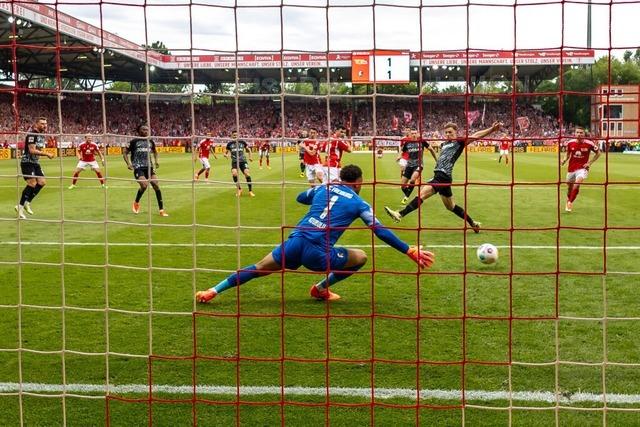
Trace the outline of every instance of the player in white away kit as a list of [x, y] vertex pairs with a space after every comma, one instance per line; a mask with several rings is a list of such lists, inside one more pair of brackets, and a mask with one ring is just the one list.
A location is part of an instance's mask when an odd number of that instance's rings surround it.
[[[566, 179], [568, 186], [566, 207], [564, 211], [572, 212], [572, 205], [578, 195], [580, 185], [588, 176], [588, 172], [591, 165], [600, 157], [601, 153], [596, 144], [589, 140], [584, 139], [585, 133], [584, 129], [580, 127], [576, 127], [575, 132], [575, 139], [571, 139], [567, 144], [565, 155], [561, 164], [562, 165], [569, 161], [568, 171]], [[594, 158], [589, 162], [590, 153], [595, 152]]]
[[79, 174], [89, 166], [95, 173], [101, 184], [102, 188], [106, 188], [105, 181], [100, 170], [98, 163], [95, 158], [95, 154], [99, 155], [102, 165], [105, 166], [105, 159], [97, 144], [93, 142], [91, 135], [85, 135], [85, 141], [77, 147], [76, 153], [78, 161], [75, 171], [74, 169], [72, 184], [67, 188], [71, 190], [75, 188], [77, 183]]
[[313, 186], [318, 182], [323, 182], [324, 174], [320, 156], [320, 143], [316, 140], [318, 133], [315, 128], [310, 128], [308, 133], [309, 137], [301, 142], [299, 145], [300, 150], [303, 154], [303, 159], [305, 166], [305, 171], [307, 179], [310, 185]]
[[208, 181], [211, 167], [209, 160], [210, 153], [216, 160], [217, 158], [213, 149], [214, 141], [210, 139], [211, 134], [208, 133], [206, 138], [198, 144], [198, 157], [203, 167], [194, 175], [194, 180], [198, 181], [200, 176], [204, 171], [205, 175], [205, 181], [209, 182]]
[[346, 128], [343, 126], [339, 126], [333, 138], [330, 139], [322, 143], [320, 150], [326, 154], [326, 160], [325, 158], [326, 167], [324, 171], [323, 184], [335, 182], [339, 182], [340, 180], [341, 161], [343, 153], [352, 151], [351, 145], [343, 139], [346, 135]]

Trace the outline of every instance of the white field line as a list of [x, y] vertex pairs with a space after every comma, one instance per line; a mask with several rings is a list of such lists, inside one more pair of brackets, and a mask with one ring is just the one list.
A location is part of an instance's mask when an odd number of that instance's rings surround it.
[[[303, 182], [297, 183], [287, 183], [284, 185], [269, 183], [262, 184], [253, 180], [252, 184], [259, 189], [273, 189], [282, 190], [283, 188], [301, 191], [309, 185]], [[489, 182], [492, 184], [503, 184], [501, 185], [487, 185], [475, 183], [469, 183], [469, 192], [475, 192], [479, 190], [497, 190], [495, 189], [509, 190], [509, 181], [503, 182]], [[557, 186], [558, 182], [550, 182], [543, 185], [515, 184], [514, 190], [522, 190], [543, 189], [549, 191], [551, 187]], [[194, 185], [198, 189], [225, 190], [235, 190], [236, 184], [231, 181], [228, 185], [200, 184]], [[609, 191], [616, 190], [638, 190], [640, 185], [608, 184]], [[395, 185], [378, 183], [376, 186], [376, 191], [385, 190], [392, 190], [400, 193], [400, 183]], [[98, 186], [90, 185], [84, 186], [81, 185], [73, 190], [66, 190], [65, 193], [77, 192], [79, 190], [104, 191]], [[185, 189], [190, 189], [194, 186], [186, 184], [172, 184], [162, 183], [161, 179], [162, 188]], [[111, 184], [108, 188], [109, 191], [114, 190], [125, 190], [129, 191], [137, 189], [132, 185], [115, 185]], [[592, 188], [601, 188], [605, 186], [601, 184], [594, 185], [585, 184], [582, 190]], [[0, 188], [16, 188], [21, 189], [25, 186], [21, 184], [21, 186], [9, 185], [0, 185]], [[463, 185], [454, 185], [453, 189], [462, 189]], [[49, 183], [48, 187], [55, 187], [55, 184]], [[566, 185], [562, 181], [561, 186]], [[365, 188], [371, 187], [365, 184]]]
[[[64, 242], [64, 246], [85, 246], [102, 247], [106, 244], [111, 247], [177, 247], [226, 247], [235, 248], [239, 245], [235, 243], [152, 243], [121, 242]], [[524, 249], [545, 250], [560, 249], [583, 250], [602, 250], [604, 246], [572, 246], [562, 245], [558, 246], [548, 245], [495, 245], [500, 249], [507, 249], [511, 247], [514, 249]], [[61, 242], [37, 241], [0, 241], [0, 245], [19, 245], [30, 246], [60, 246]], [[280, 243], [241, 243], [239, 247], [273, 248]], [[440, 244], [427, 244], [428, 248], [460, 249], [464, 247], [463, 245]], [[607, 246], [606, 250], [640, 250], [640, 246]], [[343, 246], [355, 248], [371, 248], [371, 245], [345, 244]], [[377, 244], [373, 246], [377, 249], [386, 249], [392, 247], [382, 244]], [[476, 247], [475, 245], [467, 245], [468, 250]]]
[[[470, 401], [501, 401], [510, 400], [543, 403], [605, 403], [628, 404], [640, 404], [640, 394], [622, 394], [612, 393], [602, 394], [583, 392], [556, 395], [553, 391], [515, 391], [511, 393], [507, 391], [465, 390], [465, 400]], [[21, 387], [19, 383], [2, 382], [0, 386], [0, 393], [17, 393], [21, 391], [28, 393], [69, 393], [92, 394], [96, 393], [116, 395], [131, 394], [148, 394], [149, 386], [144, 384], [105, 385], [95, 384], [66, 384], [23, 383]], [[239, 390], [240, 396], [281, 395], [281, 386], [242, 386], [238, 389], [233, 386], [211, 385], [196, 385], [196, 393], [202, 395], [219, 395], [236, 396]], [[416, 400], [418, 394], [415, 389], [389, 388], [375, 388], [374, 393], [375, 399], [388, 399], [399, 398]], [[420, 398], [426, 400], [462, 400], [462, 390], [434, 390], [420, 390]], [[367, 387], [358, 388], [330, 387], [328, 391], [330, 396], [363, 398], [370, 399], [373, 391]], [[284, 396], [326, 396], [328, 389], [320, 387], [305, 387], [289, 386], [284, 388]], [[152, 393], [192, 395], [194, 391], [192, 385], [152, 385]]]

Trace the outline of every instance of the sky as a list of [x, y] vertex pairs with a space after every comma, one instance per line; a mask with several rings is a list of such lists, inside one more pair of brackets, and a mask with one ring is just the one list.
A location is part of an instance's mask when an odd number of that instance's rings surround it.
[[[145, 0], [125, 0], [114, 0], [119, 4], [102, 4], [103, 28], [138, 44], [160, 40], [175, 54], [186, 54], [191, 47], [196, 54], [218, 51], [345, 51], [373, 49], [450, 50], [470, 48], [485, 49], [524, 49], [569, 47], [586, 48], [587, 2], [536, 4], [544, 0], [519, 0], [516, 8], [512, 0], [475, 0], [472, 6], [461, 0], [387, 0], [375, 7], [367, 0], [246, 0], [237, 0], [238, 9], [233, 10], [234, 0], [197, 0], [198, 5], [189, 6], [189, 0]], [[611, 7], [603, 0], [594, 0], [592, 8], [592, 47], [597, 49], [596, 56], [604, 55], [610, 46], [621, 51], [612, 52], [619, 56], [624, 49], [640, 48], [640, 32], [637, 27], [640, 14], [640, 3], [614, 1]], [[100, 27], [100, 2], [96, 0], [61, 0], [60, 10]], [[55, 0], [41, 0], [54, 5]]]

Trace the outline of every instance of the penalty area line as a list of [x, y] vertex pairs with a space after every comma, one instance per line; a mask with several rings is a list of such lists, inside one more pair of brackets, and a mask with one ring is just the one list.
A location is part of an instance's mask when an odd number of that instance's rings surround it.
[[[582, 392], [557, 394], [549, 391], [514, 391], [464, 390], [465, 401], [521, 401], [541, 403], [597, 403], [636, 404], [640, 403], [640, 394], [629, 394], [609, 393], [605, 394]], [[316, 396], [325, 397], [328, 391], [330, 396], [350, 397], [370, 399], [372, 395], [371, 387], [332, 387], [328, 388], [318, 387], [286, 386], [282, 389], [278, 386], [243, 386], [239, 387], [219, 385], [196, 385], [195, 390], [198, 395], [221, 395], [236, 396], [238, 392], [242, 396], [279, 395], [283, 389], [285, 396]], [[0, 393], [31, 393], [94, 394], [98, 393], [114, 395], [145, 394], [149, 393], [149, 384], [139, 384], [106, 385], [102, 384], [67, 384], [25, 383], [1, 382]], [[397, 398], [415, 400], [419, 393], [415, 389], [393, 388], [377, 388], [372, 391], [376, 399], [392, 399]], [[424, 389], [419, 392], [420, 400], [462, 400], [463, 390]], [[151, 385], [152, 393], [165, 394], [193, 395], [194, 390], [193, 385]]]

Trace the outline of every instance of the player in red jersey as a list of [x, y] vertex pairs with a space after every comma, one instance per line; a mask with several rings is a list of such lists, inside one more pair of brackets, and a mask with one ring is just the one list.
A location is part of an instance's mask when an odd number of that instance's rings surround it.
[[509, 163], [509, 156], [510, 142], [509, 140], [506, 136], [499, 140], [499, 157], [498, 162], [499, 164], [504, 156], [505, 158], [505, 164], [508, 165]]
[[321, 144], [316, 139], [318, 135], [318, 131], [314, 128], [310, 128], [308, 132], [308, 137], [299, 143], [300, 150], [303, 154], [303, 159], [305, 167], [305, 171], [307, 179], [310, 185], [313, 186], [318, 182], [323, 182], [324, 173], [320, 156], [320, 152]]
[[[566, 148], [565, 155], [561, 163], [562, 167], [569, 160], [567, 177], [566, 178], [568, 186], [566, 207], [564, 211], [572, 212], [572, 205], [578, 195], [580, 185], [588, 176], [588, 172], [591, 165], [600, 157], [601, 153], [596, 144], [589, 140], [584, 139], [585, 131], [583, 127], [576, 127], [575, 132], [575, 138], [568, 141]], [[595, 153], [593, 159], [589, 160], [591, 151]]]
[[323, 142], [320, 146], [320, 150], [326, 154], [325, 161], [325, 167], [323, 180], [323, 184], [341, 181], [340, 180], [341, 159], [344, 152], [351, 152], [352, 148], [351, 144], [343, 139], [346, 135], [346, 128], [343, 126], [339, 126], [334, 136], [330, 140]]
[[213, 155], [214, 159], [218, 159], [213, 149], [214, 142], [211, 138], [211, 133], [207, 133], [207, 137], [198, 144], [198, 156], [201, 163], [203, 167], [194, 175], [194, 180], [198, 181], [200, 176], [204, 171], [205, 175], [205, 181], [208, 181], [211, 165], [210, 167], [209, 156]]
[[72, 184], [67, 188], [71, 190], [75, 188], [80, 172], [89, 167], [95, 172], [101, 184], [102, 188], [106, 188], [105, 181], [100, 170], [98, 163], [94, 155], [98, 154], [101, 160], [102, 165], [105, 166], [105, 159], [97, 144], [94, 143], [91, 135], [85, 135], [85, 141], [78, 146], [76, 150], [78, 161], [77, 165], [73, 173], [73, 177]]
[[259, 168], [262, 169], [263, 157], [266, 157], [266, 165], [269, 170], [271, 170], [270, 163], [270, 158], [271, 144], [269, 140], [264, 140], [262, 141], [258, 141], [257, 144], [259, 152]]

